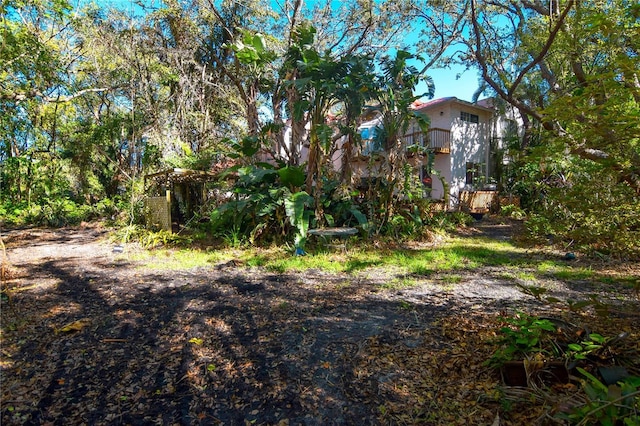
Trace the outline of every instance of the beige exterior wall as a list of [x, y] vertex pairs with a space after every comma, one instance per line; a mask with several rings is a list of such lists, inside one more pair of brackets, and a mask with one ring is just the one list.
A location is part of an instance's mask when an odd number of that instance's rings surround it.
[[[424, 108], [421, 112], [428, 116], [430, 120], [430, 127], [450, 130], [450, 154], [436, 154], [434, 164], [434, 170], [444, 177], [449, 186], [450, 208], [457, 204], [460, 192], [466, 188], [466, 168], [467, 162], [483, 164], [488, 164], [489, 158], [489, 148], [491, 125], [493, 118], [493, 113], [483, 108], [479, 108], [467, 103], [459, 102], [455, 99], [450, 101]], [[435, 175], [432, 175], [433, 184], [432, 199], [444, 199], [444, 189], [441, 182]], [[462, 111], [478, 116], [479, 123], [472, 123], [464, 121], [460, 118]]]
[[[433, 167], [445, 180], [449, 186], [450, 207], [456, 206], [461, 191], [471, 189], [466, 183], [466, 171], [467, 162], [482, 164], [486, 174], [488, 170], [491, 135], [496, 132], [497, 124], [492, 110], [482, 106], [478, 106], [452, 98], [445, 98], [440, 100], [429, 102], [422, 107], [418, 106], [418, 112], [428, 116], [430, 121], [429, 128], [450, 130], [450, 154], [440, 153], [435, 155]], [[379, 173], [379, 161], [371, 161], [370, 157], [362, 156], [353, 160], [352, 167], [354, 180], [360, 177], [372, 176]], [[444, 187], [435, 172], [432, 176], [432, 185], [431, 198], [438, 199], [444, 199]], [[341, 146], [332, 154], [332, 162], [336, 171], [342, 169], [343, 153]], [[461, 119], [461, 111], [479, 116], [479, 123], [471, 123]], [[306, 161], [309, 150], [305, 147], [301, 147], [301, 162]], [[409, 163], [416, 167], [417, 174], [420, 163], [416, 157], [409, 159]], [[380, 122], [374, 119], [363, 124], [362, 127], [372, 127]], [[415, 123], [407, 132], [411, 133], [421, 130]]]
[[[445, 182], [451, 182], [451, 156], [448, 154], [436, 155], [434, 162], [433, 169], [438, 171], [440, 175], [444, 178]], [[439, 177], [434, 173], [432, 176], [432, 187], [431, 198], [436, 199], [444, 199], [444, 189]]]

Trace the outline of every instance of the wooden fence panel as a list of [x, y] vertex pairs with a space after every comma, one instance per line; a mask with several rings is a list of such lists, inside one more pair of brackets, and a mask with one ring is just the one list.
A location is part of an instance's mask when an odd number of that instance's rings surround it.
[[165, 197], [148, 197], [144, 200], [146, 225], [149, 228], [158, 228], [170, 232], [172, 231], [171, 206], [171, 198], [170, 191], [167, 191]]

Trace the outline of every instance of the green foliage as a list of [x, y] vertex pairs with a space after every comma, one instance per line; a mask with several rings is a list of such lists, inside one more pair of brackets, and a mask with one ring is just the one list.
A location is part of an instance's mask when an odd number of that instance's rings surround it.
[[34, 225], [55, 227], [59, 227], [78, 224], [94, 217], [95, 211], [90, 205], [78, 204], [69, 198], [45, 198], [39, 200], [38, 204], [34, 203], [22, 202], [16, 203], [6, 202], [0, 205], [0, 214], [3, 218], [4, 223], [8, 225]]
[[306, 242], [307, 234], [312, 213], [308, 208], [313, 204], [313, 198], [303, 191], [292, 194], [284, 200], [286, 214], [291, 224], [296, 229], [296, 233], [294, 242], [296, 250], [296, 253], [304, 253], [304, 246]]
[[572, 408], [569, 413], [558, 413], [557, 418], [570, 421], [572, 424], [581, 425], [595, 424], [615, 426], [614, 425], [636, 426], [640, 424], [640, 377], [630, 376], [614, 384], [607, 386], [592, 374], [578, 366], [577, 371], [583, 376], [581, 380], [586, 397], [584, 402]]
[[[617, 383], [607, 386], [592, 374], [586, 370], [587, 366], [594, 367], [594, 365], [584, 363], [591, 358], [601, 361], [605, 358], [598, 352], [607, 348], [612, 340], [595, 333], [588, 334], [586, 339], [576, 342], [569, 339], [575, 339], [578, 334], [569, 330], [570, 324], [559, 325], [549, 319], [539, 318], [520, 313], [513, 317], [501, 318], [507, 325], [500, 329], [502, 336], [498, 342], [501, 346], [485, 364], [498, 367], [515, 358], [523, 359], [533, 357], [534, 359], [565, 358], [573, 363], [582, 361], [584, 368], [577, 366], [576, 370], [583, 376], [582, 383], [584, 395], [575, 395], [575, 401], [584, 401], [575, 403], [567, 410], [561, 410], [556, 414], [556, 418], [566, 420], [578, 425], [594, 424], [611, 425], [638, 425], [640, 404], [640, 378], [628, 375]], [[535, 356], [542, 353], [542, 357]]]
[[292, 191], [303, 186], [305, 181], [305, 175], [304, 171], [302, 167], [294, 166], [287, 166], [281, 168], [277, 170], [281, 183]]
[[[211, 221], [209, 225], [209, 231], [215, 236], [226, 238], [234, 244], [239, 241], [246, 240], [252, 243], [277, 241], [285, 236], [289, 231], [289, 225], [286, 220], [285, 202], [292, 194], [288, 186], [283, 186], [278, 173], [273, 167], [251, 166], [235, 168], [239, 177], [233, 189], [233, 198], [215, 209], [211, 214]], [[285, 172], [285, 181], [288, 176]]]
[[[374, 196], [369, 199], [370, 205], [368, 210], [376, 215], [369, 215], [376, 230], [388, 229], [387, 224], [395, 215], [395, 207], [406, 197], [413, 200], [413, 190], [417, 187], [408, 181], [411, 170], [406, 163], [407, 147], [403, 137], [414, 122], [425, 132], [428, 126], [428, 118], [414, 112], [411, 106], [415, 100], [423, 96], [433, 97], [435, 87], [432, 80], [412, 65], [412, 61], [421, 61], [421, 58], [401, 49], [393, 57], [384, 56], [379, 62], [380, 73], [376, 74], [372, 87], [372, 98], [380, 115], [381, 124], [377, 136], [384, 150], [381, 152], [379, 178], [375, 181]], [[417, 96], [413, 93], [419, 83], [424, 83], [427, 92]], [[411, 224], [410, 217], [416, 217], [413, 211], [409, 215], [401, 214], [404, 219], [395, 220]]]
[[521, 208], [513, 204], [510, 204], [505, 206], [501, 206], [500, 213], [503, 216], [509, 217], [513, 219], [519, 219], [517, 220], [525, 219], [527, 215], [525, 211]]
[[196, 170], [208, 170], [215, 163], [218, 153], [213, 149], [202, 149], [195, 153], [188, 145], [184, 144], [182, 146], [181, 152], [176, 152], [161, 159], [154, 160], [150, 157], [160, 154], [156, 152], [157, 148], [150, 146], [148, 150], [144, 150], [152, 166], [154, 161], [159, 162], [161, 161], [164, 167], [175, 168], [182, 168]]
[[587, 356], [603, 348], [609, 339], [595, 333], [590, 333], [587, 339], [577, 343], [569, 343], [567, 349], [566, 355], [570, 358], [576, 360], [583, 360], [587, 358]]
[[429, 212], [423, 222], [425, 227], [442, 232], [451, 232], [461, 227], [469, 226], [474, 220], [470, 214], [460, 211], [450, 212], [438, 211], [436, 212]]
[[115, 218], [119, 213], [121, 209], [120, 203], [118, 198], [105, 198], [97, 202], [94, 208], [95, 208], [95, 212], [98, 217], [107, 218]]
[[541, 147], [533, 151], [514, 178], [517, 182], [513, 187], [515, 192], [521, 197], [522, 205], [530, 212], [525, 224], [532, 239], [543, 242], [551, 238], [557, 243], [567, 246], [571, 245], [580, 250], [618, 256], [637, 256], [640, 252], [640, 217], [637, 213], [640, 209], [640, 199], [629, 186], [619, 184], [615, 176], [602, 166], [589, 160], [583, 160], [570, 156], [557, 157], [552, 154], [548, 148]]
[[[515, 146], [510, 146], [508, 155], [516, 161], [508, 167], [503, 187], [520, 195], [523, 208], [544, 220], [534, 220], [530, 229], [536, 237], [553, 236], [555, 242], [593, 252], [636, 258], [640, 252], [638, 214], [640, 202], [640, 128], [637, 124], [640, 116], [640, 93], [637, 86], [627, 82], [637, 81], [640, 64], [638, 37], [629, 36], [638, 32], [638, 8], [625, 0], [614, 0], [607, 2], [554, 3], [559, 21], [549, 20], [548, 13], [520, 2], [496, 1], [472, 18], [476, 31], [469, 32], [467, 42], [478, 53], [471, 56], [482, 65], [484, 81], [526, 118], [525, 137]], [[504, 25], [507, 16], [520, 23], [512, 27]], [[558, 25], [556, 34], [551, 33], [552, 25]]]
[[500, 329], [502, 337], [498, 342], [501, 346], [492, 356], [487, 362], [488, 365], [499, 366], [510, 360], [538, 352], [545, 352], [554, 346], [549, 344], [550, 336], [557, 331], [554, 323], [547, 319], [541, 319], [522, 313], [520, 313], [513, 317], [501, 318], [506, 325]]
[[452, 232], [461, 227], [469, 226], [474, 220], [468, 213], [459, 211], [454, 212], [434, 211], [432, 201], [424, 198], [417, 198], [410, 201], [398, 202], [395, 204], [393, 216], [377, 231], [380, 235], [391, 236], [398, 239], [406, 239], [427, 240], [431, 239], [433, 233], [443, 233]]
[[276, 54], [267, 48], [264, 36], [261, 34], [252, 34], [250, 31], [242, 30], [242, 38], [230, 45], [231, 49], [235, 52], [238, 59], [242, 64], [258, 68], [270, 63], [271, 62], [276, 59]]
[[[277, 169], [267, 165], [252, 165], [235, 168], [238, 178], [233, 190], [233, 199], [221, 205], [212, 212], [209, 230], [213, 235], [222, 238], [233, 246], [244, 240], [253, 244], [275, 242], [280, 242], [293, 233], [292, 241], [297, 248], [304, 249], [308, 228], [318, 220], [313, 213], [314, 199], [304, 191], [298, 191], [300, 184], [304, 182], [305, 176], [300, 167], [286, 166]], [[358, 210], [348, 194], [340, 196], [336, 182], [325, 179], [325, 191], [320, 201], [324, 207], [324, 219], [332, 225], [337, 226], [366, 223], [366, 217]]]
[[151, 231], [138, 224], [124, 226], [119, 228], [109, 237], [114, 241], [121, 244], [130, 243], [134, 242], [140, 244], [143, 248], [152, 249], [165, 246], [182, 245], [189, 245], [192, 241], [190, 237], [177, 234], [163, 230], [159, 231]]
[[361, 212], [359, 204], [354, 200], [360, 193], [357, 191], [351, 190], [348, 186], [342, 183], [337, 179], [328, 177], [324, 177], [322, 186], [323, 190], [319, 201], [323, 208], [324, 220], [328, 225], [333, 227], [348, 226], [352, 227], [357, 226], [361, 226], [366, 229], [368, 226], [368, 218]]

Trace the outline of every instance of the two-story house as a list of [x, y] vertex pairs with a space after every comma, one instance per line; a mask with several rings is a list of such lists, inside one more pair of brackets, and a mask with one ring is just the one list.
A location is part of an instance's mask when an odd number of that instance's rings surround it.
[[[416, 170], [425, 187], [425, 193], [432, 198], [440, 200], [449, 199], [449, 207], [455, 207], [459, 200], [459, 193], [464, 190], [481, 189], [490, 184], [490, 178], [496, 169], [496, 161], [495, 151], [503, 148], [501, 138], [505, 125], [503, 120], [499, 123], [497, 114], [491, 103], [483, 102], [475, 104], [452, 97], [448, 97], [424, 102], [416, 101], [413, 106], [416, 112], [429, 118], [429, 128], [426, 133], [422, 132], [417, 125], [411, 127], [404, 137], [407, 146], [418, 145], [429, 148], [435, 155], [431, 170], [427, 161], [417, 156], [409, 156], [408, 160]], [[363, 169], [369, 155], [380, 149], [376, 144], [376, 133], [381, 121], [375, 118], [362, 124], [359, 129], [363, 141], [363, 145], [360, 156], [356, 158], [354, 169]], [[512, 125], [514, 121], [508, 121], [507, 125]]]
[[[453, 97], [446, 97], [425, 102], [417, 101], [413, 104], [414, 111], [427, 117], [430, 125], [426, 134], [416, 124], [410, 127], [404, 137], [405, 146], [418, 145], [429, 149], [433, 154], [433, 161], [430, 166], [427, 156], [408, 153], [407, 162], [413, 167], [424, 186], [424, 196], [437, 200], [448, 200], [447, 208], [455, 208], [460, 200], [460, 192], [493, 188], [493, 178], [499, 178], [501, 166], [509, 160], [505, 155], [506, 141], [510, 138], [518, 138], [520, 126], [516, 114], [511, 111], [499, 112], [495, 101], [491, 98], [472, 103]], [[379, 172], [375, 154], [384, 151], [377, 136], [382, 124], [375, 111], [370, 110], [365, 113], [365, 121], [359, 127], [362, 143], [350, 162], [354, 175], [361, 178], [376, 177]], [[344, 158], [341, 147], [332, 152], [331, 162], [337, 171], [343, 167]], [[299, 164], [305, 162], [308, 156], [308, 146], [306, 142], [297, 148]], [[284, 140], [291, 144], [291, 129], [286, 127]], [[277, 151], [282, 158], [287, 158], [289, 150], [280, 147]], [[309, 124], [305, 129], [309, 132]], [[262, 161], [269, 161], [268, 157]]]

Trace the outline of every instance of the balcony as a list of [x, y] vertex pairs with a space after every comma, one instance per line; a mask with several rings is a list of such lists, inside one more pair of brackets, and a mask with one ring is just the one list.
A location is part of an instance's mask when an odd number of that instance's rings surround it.
[[450, 153], [450, 131], [448, 130], [437, 128], [431, 128], [425, 133], [420, 131], [408, 134], [403, 137], [403, 142], [405, 142], [406, 146], [415, 145], [423, 146], [432, 150], [437, 154], [446, 154]]

